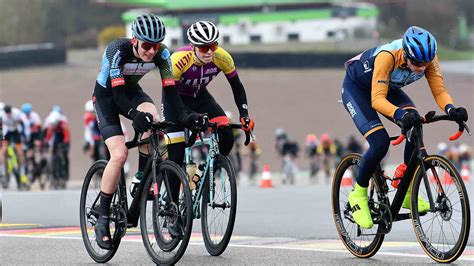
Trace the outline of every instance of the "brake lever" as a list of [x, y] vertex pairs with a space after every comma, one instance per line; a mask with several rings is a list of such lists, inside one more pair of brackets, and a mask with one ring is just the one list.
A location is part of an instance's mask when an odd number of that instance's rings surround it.
[[471, 136], [471, 133], [469, 128], [465, 122], [463, 120], [462, 125], [467, 133], [468, 133], [469, 136]]

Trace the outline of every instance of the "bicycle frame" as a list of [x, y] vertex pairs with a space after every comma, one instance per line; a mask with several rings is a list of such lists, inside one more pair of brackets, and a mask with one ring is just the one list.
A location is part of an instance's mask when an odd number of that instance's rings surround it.
[[[428, 196], [432, 212], [434, 207], [433, 198], [431, 194], [431, 190], [429, 188], [429, 181], [427, 178], [425, 173], [426, 171], [424, 167], [424, 158], [428, 156], [428, 155], [424, 146], [422, 135], [422, 127], [421, 125], [412, 129], [411, 134], [411, 138], [413, 142], [414, 146], [413, 152], [410, 157], [404, 176], [402, 178], [395, 195], [390, 205], [390, 210], [394, 221], [398, 221], [412, 218], [410, 213], [399, 214], [404, 198], [408, 190], [410, 185], [413, 178], [413, 175], [418, 166], [420, 166], [426, 188], [427, 188]], [[385, 197], [388, 197], [387, 193], [389, 189], [383, 177], [380, 173], [375, 176], [381, 179], [382, 183], [384, 187]]]
[[[219, 141], [217, 132], [213, 130], [211, 136], [207, 138], [200, 139], [195, 141], [193, 145], [185, 148], [185, 156], [184, 161], [186, 166], [192, 162], [192, 149], [199, 146], [208, 145], [209, 149], [208, 153], [206, 157], [205, 169], [203, 170], [201, 178], [199, 182], [199, 187], [195, 195], [195, 199], [193, 202], [193, 219], [200, 218], [199, 209], [200, 204], [206, 178], [208, 178], [210, 183], [210, 187], [214, 187], [214, 180], [213, 176], [214, 172], [213, 167], [213, 160], [220, 154], [218, 145], [218, 141]], [[211, 207], [213, 207], [214, 201], [214, 191], [210, 189], [210, 197]], [[185, 128], [186, 143], [190, 142], [189, 141], [189, 130]], [[224, 183], [223, 179], [220, 180]]]

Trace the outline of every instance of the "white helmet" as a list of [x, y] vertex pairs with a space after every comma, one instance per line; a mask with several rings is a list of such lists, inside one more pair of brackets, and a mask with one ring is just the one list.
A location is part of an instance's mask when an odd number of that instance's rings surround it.
[[216, 42], [219, 36], [219, 32], [216, 26], [212, 22], [206, 21], [198, 21], [190, 26], [190, 27], [187, 31], [188, 40], [194, 45], [200, 46], [201, 45], [206, 45], [211, 44]]
[[84, 107], [86, 112], [94, 112], [94, 106], [92, 100], [88, 100], [85, 105], [85, 107]]
[[439, 143], [438, 143], [437, 147], [438, 151], [443, 151], [447, 149], [448, 147], [448, 146], [445, 142], [441, 142]]
[[51, 112], [51, 113], [49, 118], [52, 125], [56, 126], [61, 122], [62, 118], [62, 114], [56, 111], [55, 111]]
[[4, 102], [0, 102], [0, 110], [3, 110], [5, 105], [5, 103]]

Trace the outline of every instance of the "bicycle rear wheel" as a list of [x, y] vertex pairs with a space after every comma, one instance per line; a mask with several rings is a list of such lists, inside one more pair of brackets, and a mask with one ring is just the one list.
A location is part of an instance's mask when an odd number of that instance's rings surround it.
[[[140, 228], [143, 242], [147, 251], [154, 263], [161, 265], [166, 264], [174, 264], [178, 262], [183, 255], [186, 249], [190, 239], [192, 230], [192, 200], [186, 173], [175, 163], [171, 161], [165, 161], [160, 163], [157, 169], [156, 177], [150, 176], [146, 182], [140, 200]], [[171, 201], [169, 187], [166, 182], [172, 178], [180, 178], [179, 199], [178, 204]], [[181, 224], [183, 233], [182, 238], [178, 237], [173, 237], [169, 232], [168, 227]], [[150, 191], [153, 191], [153, 198], [149, 198]]]
[[[202, 232], [205, 246], [210, 255], [217, 256], [223, 253], [227, 247], [233, 232], [236, 214], [237, 202], [237, 192], [235, 172], [231, 163], [226, 156], [219, 155], [214, 161], [213, 168], [214, 172], [213, 176], [214, 180], [212, 189], [210, 186], [209, 176], [206, 176], [202, 197], [201, 208], [202, 217], [201, 222]], [[213, 196], [213, 202], [211, 202], [211, 193]]]
[[[114, 250], [104, 250], [97, 245], [94, 229], [99, 214], [98, 209], [100, 201], [99, 197], [100, 191], [100, 181], [97, 187], [97, 184], [94, 180], [102, 177], [103, 171], [108, 162], [104, 160], [99, 160], [92, 165], [86, 175], [82, 188], [80, 203], [80, 223], [82, 238], [87, 251], [93, 260], [99, 263], [104, 263], [110, 260], [116, 252], [120, 244], [122, 233], [118, 230], [120, 226], [117, 226], [116, 222], [118, 217], [111, 217], [110, 229], [114, 244]], [[118, 188], [113, 197], [111, 210], [116, 210], [117, 203], [121, 198], [127, 196]], [[117, 212], [111, 211], [112, 216], [116, 215]]]
[[[458, 171], [450, 161], [442, 156], [433, 155], [425, 158], [424, 163], [426, 172], [422, 171], [420, 166], [415, 170], [414, 177], [412, 181], [411, 202], [412, 223], [418, 240], [427, 255], [437, 262], [444, 263], [454, 262], [462, 253], [468, 241], [470, 229], [470, 208], [469, 204], [468, 193], [461, 177]], [[418, 211], [418, 195], [428, 201], [428, 195], [424, 180], [424, 174], [428, 175], [430, 193], [433, 197], [435, 211], [422, 215]]]
[[[335, 172], [332, 187], [332, 199], [333, 215], [336, 228], [341, 240], [348, 250], [355, 256], [361, 258], [368, 258], [376, 254], [383, 242], [385, 235], [381, 233], [385, 228], [379, 223], [375, 223], [371, 229], [364, 229], [359, 227], [352, 218], [352, 212], [348, 201], [348, 197], [356, 182], [356, 178], [362, 158], [360, 154], [350, 154], [342, 158]], [[373, 218], [379, 212], [374, 210], [380, 209], [381, 203], [389, 207], [389, 203], [379, 197], [380, 192], [383, 190], [383, 186], [377, 178], [372, 177], [369, 184], [369, 206]]]

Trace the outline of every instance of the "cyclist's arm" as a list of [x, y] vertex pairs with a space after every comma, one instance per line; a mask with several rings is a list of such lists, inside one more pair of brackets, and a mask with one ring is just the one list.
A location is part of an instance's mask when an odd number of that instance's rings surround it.
[[239, 110], [240, 117], [244, 117], [248, 116], [248, 109], [246, 93], [243, 85], [240, 80], [232, 57], [227, 51], [220, 47], [215, 52], [213, 61], [224, 73], [232, 89], [235, 102]]
[[246, 93], [244, 87], [239, 78], [238, 73], [237, 75], [236, 71], [234, 76], [230, 78], [228, 78], [229, 84], [230, 84], [232, 89], [235, 102], [239, 110], [240, 117], [244, 117], [248, 116], [248, 109]]
[[165, 45], [160, 45], [161, 54], [155, 62], [158, 67], [162, 81], [162, 85], [164, 94], [164, 101], [168, 102], [172, 112], [178, 115], [178, 122], [183, 123], [186, 119], [186, 115], [184, 105], [180, 97], [177, 92], [175, 83], [175, 79], [173, 75], [173, 69], [171, 60], [171, 56], [169, 51]]
[[65, 144], [69, 144], [70, 140], [70, 132], [69, 127], [67, 123], [68, 122], [63, 121], [62, 123], [61, 121], [61, 126], [63, 130], [64, 139], [63, 139]]
[[432, 94], [435, 100], [439, 107], [447, 113], [448, 109], [454, 107], [452, 98], [447, 91], [445, 86], [443, 77], [441, 71], [438, 58], [436, 55], [431, 64], [428, 65], [426, 70], [425, 75], [429, 84]]
[[396, 119], [400, 119], [406, 111], [394, 105], [387, 100], [387, 96], [389, 88], [390, 75], [394, 68], [395, 62], [395, 58], [390, 52], [386, 51], [381, 51], [377, 56], [374, 63], [374, 67], [372, 80], [371, 97], [371, 104], [374, 109], [378, 112], [386, 116], [395, 118]]

